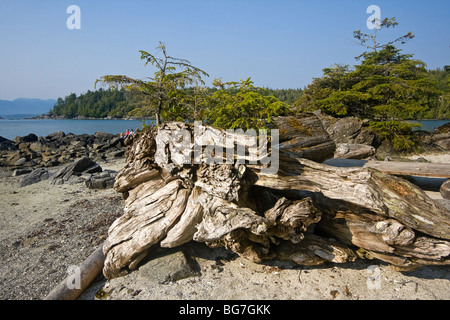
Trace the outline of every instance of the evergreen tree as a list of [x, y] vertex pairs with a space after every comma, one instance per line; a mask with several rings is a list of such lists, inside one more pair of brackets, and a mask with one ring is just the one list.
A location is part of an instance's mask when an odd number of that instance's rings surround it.
[[153, 77], [149, 77], [147, 81], [138, 79], [134, 79], [123, 75], [107, 75], [102, 77], [96, 81], [107, 85], [111, 88], [121, 87], [125, 90], [133, 92], [142, 96], [138, 107], [133, 110], [133, 114], [140, 117], [146, 117], [154, 113], [156, 120], [156, 125], [161, 124], [161, 116], [163, 112], [167, 112], [176, 109], [182, 95], [182, 89], [188, 85], [200, 83], [203, 84], [201, 76], [209, 76], [206, 72], [194, 66], [187, 60], [172, 57], [168, 55], [164, 44], [161, 42], [157, 48], [163, 55], [162, 59], [141, 49], [141, 60], [145, 60], [145, 65], [152, 64], [158, 68]]
[[289, 105], [279, 100], [272, 95], [267, 95], [263, 88], [259, 88], [254, 86], [250, 78], [237, 82], [228, 82], [224, 83], [220, 80], [216, 79], [213, 84], [219, 89], [211, 95], [210, 103], [212, 107], [208, 114], [208, 118], [214, 126], [229, 129], [241, 128], [245, 130], [266, 128], [271, 121], [272, 117], [282, 115], [288, 113], [289, 109]]
[[[400, 49], [396, 48], [393, 44], [397, 42], [403, 43], [413, 37], [412, 32], [381, 46], [376, 40], [376, 35], [370, 37], [356, 30], [354, 35], [364, 46], [369, 38], [373, 40], [370, 52], [365, 52], [356, 59], [363, 59], [360, 64], [351, 69], [347, 66], [336, 65], [323, 70], [324, 74], [321, 78], [315, 79], [305, 90], [302, 97], [294, 104], [300, 110], [320, 109], [325, 112], [337, 116], [355, 116], [370, 119], [370, 125], [383, 137], [391, 140], [395, 148], [399, 150], [408, 150], [415, 144], [411, 139], [411, 130], [416, 125], [403, 121], [407, 119], [415, 119], [426, 112], [433, 103], [435, 103], [441, 93], [434, 82], [429, 79], [424, 62], [412, 58], [412, 55], [402, 54]], [[396, 25], [395, 19], [385, 19], [380, 27], [388, 28]]]

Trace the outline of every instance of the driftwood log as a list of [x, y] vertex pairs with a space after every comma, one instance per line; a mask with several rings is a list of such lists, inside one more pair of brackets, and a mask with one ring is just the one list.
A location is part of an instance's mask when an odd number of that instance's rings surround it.
[[[425, 194], [421, 189], [401, 178], [383, 173], [373, 168], [338, 168], [319, 163], [333, 155], [335, 146], [315, 115], [307, 114], [302, 116], [276, 118], [274, 122], [279, 131], [278, 139], [274, 139], [276, 130], [272, 130], [271, 140], [258, 146], [269, 151], [263, 156], [250, 147], [252, 138], [241, 132], [231, 132], [200, 125], [195, 126], [184, 123], [167, 123], [154, 130], [150, 130], [134, 135], [128, 144], [126, 166], [117, 176], [114, 189], [124, 195], [125, 201], [124, 214], [110, 226], [107, 239], [103, 247], [105, 258], [103, 272], [106, 278], [118, 277], [136, 268], [151, 246], [175, 247], [190, 241], [203, 242], [212, 247], [222, 246], [257, 263], [270, 259], [287, 260], [304, 265], [317, 265], [327, 262], [342, 263], [364, 257], [376, 258], [385, 261], [402, 270], [406, 270], [424, 265], [450, 264], [450, 212]], [[269, 155], [277, 161], [276, 173], [266, 169], [274, 164], [266, 161]], [[246, 150], [246, 155], [227, 153], [223, 150]]]
[[69, 276], [52, 289], [50, 293], [43, 300], [74, 300], [78, 298], [85, 289], [89, 287], [89, 286], [101, 272], [104, 264], [103, 246], [101, 244], [79, 267], [79, 273]]

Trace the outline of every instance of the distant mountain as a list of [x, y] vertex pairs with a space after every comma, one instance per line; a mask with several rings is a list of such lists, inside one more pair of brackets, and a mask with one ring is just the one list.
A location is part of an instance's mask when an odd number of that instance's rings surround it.
[[19, 114], [30, 114], [35, 115], [46, 114], [52, 109], [56, 102], [56, 100], [52, 99], [43, 100], [41, 99], [35, 99], [19, 98], [12, 101], [8, 100], [0, 100], [0, 116], [14, 115]]

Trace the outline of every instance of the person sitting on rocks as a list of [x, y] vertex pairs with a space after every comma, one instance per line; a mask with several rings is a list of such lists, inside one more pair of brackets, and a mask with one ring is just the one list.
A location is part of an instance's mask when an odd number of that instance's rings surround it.
[[124, 141], [130, 134], [130, 133], [129, 129], [127, 129], [123, 137]]

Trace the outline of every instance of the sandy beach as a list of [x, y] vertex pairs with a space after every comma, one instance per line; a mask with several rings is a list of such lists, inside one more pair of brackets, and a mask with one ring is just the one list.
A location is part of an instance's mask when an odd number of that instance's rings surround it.
[[[106, 299], [116, 300], [145, 299], [264, 299], [317, 299], [321, 300], [342, 299], [350, 300], [377, 299], [450, 299], [450, 268], [446, 266], [427, 266], [411, 272], [398, 272], [379, 260], [358, 260], [352, 263], [340, 264], [329, 264], [315, 267], [301, 266], [274, 261], [266, 264], [255, 264], [221, 248], [212, 249], [201, 243], [190, 243], [174, 249], [152, 248], [147, 258], [138, 269], [125, 276], [107, 281], [101, 276], [80, 296], [81, 300]], [[109, 225], [123, 212], [123, 198], [112, 189], [100, 190], [90, 190], [82, 183], [75, 184], [53, 185], [47, 180], [25, 187], [19, 187], [20, 177], [11, 177], [11, 171], [3, 169], [0, 174], [0, 200], [2, 204], [0, 211], [0, 251], [2, 258], [0, 265], [0, 299], [26, 300], [31, 299], [42, 299], [60, 282], [66, 278], [68, 268], [82, 263], [105, 239]], [[121, 170], [125, 163], [123, 159], [99, 163], [103, 169]], [[429, 192], [430, 197], [440, 199], [439, 192]], [[450, 158], [448, 154], [435, 159], [445, 162]], [[180, 270], [189, 272], [180, 275]]]
[[[43, 299], [55, 285], [67, 276], [68, 266], [79, 264], [86, 259], [97, 246], [102, 243], [107, 233], [108, 226], [123, 212], [122, 197], [112, 189], [100, 190], [90, 190], [83, 183], [58, 185], [51, 185], [49, 180], [45, 180], [38, 183], [23, 187], [19, 186], [20, 177], [12, 177], [10, 170], [3, 169], [0, 174], [0, 201], [2, 205], [0, 209], [0, 253], [2, 257], [0, 264], [0, 299]], [[105, 163], [99, 162], [103, 169], [119, 170], [125, 164], [123, 159], [115, 162]], [[61, 168], [51, 168], [52, 172]]]
[[426, 160], [431, 163], [450, 163], [450, 153], [424, 153], [424, 154], [409, 156], [406, 158], [411, 160], [416, 161], [421, 158]]

